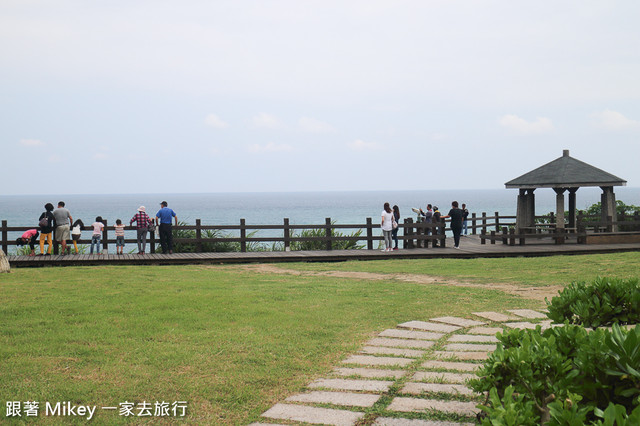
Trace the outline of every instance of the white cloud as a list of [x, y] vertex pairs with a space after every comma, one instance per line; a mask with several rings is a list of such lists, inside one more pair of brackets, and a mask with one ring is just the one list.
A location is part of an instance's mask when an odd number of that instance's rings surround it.
[[54, 154], [48, 157], [48, 162], [53, 163], [57, 163], [61, 162], [62, 158], [61, 159], [60, 155]]
[[293, 150], [292, 146], [285, 144], [277, 144], [270, 142], [264, 145], [254, 144], [247, 147], [247, 151], [251, 153], [276, 152], [287, 152]]
[[230, 126], [217, 115], [212, 113], [206, 116], [205, 120], [205, 124], [211, 127], [222, 129], [223, 128], [228, 128], [226, 127]]
[[263, 128], [274, 129], [282, 127], [281, 123], [279, 121], [275, 116], [262, 112], [257, 115], [253, 117], [253, 124], [257, 127]]
[[531, 122], [526, 121], [526, 120], [515, 115], [505, 115], [499, 119], [499, 124], [516, 132], [522, 134], [538, 134], [547, 133], [553, 131], [554, 127], [550, 119], [543, 117], [537, 117], [535, 121]]
[[313, 118], [303, 117], [299, 119], [298, 123], [301, 130], [312, 133], [329, 133], [334, 131], [335, 129], [329, 124]]
[[22, 146], [27, 146], [31, 147], [38, 146], [44, 146], [44, 144], [41, 140], [33, 139], [23, 139], [19, 141]]
[[348, 144], [349, 148], [355, 151], [370, 151], [379, 150], [383, 147], [379, 144], [374, 142], [366, 142], [360, 139], [358, 139]]
[[629, 119], [620, 112], [609, 110], [604, 110], [604, 111], [592, 114], [591, 117], [595, 125], [611, 130], [615, 130], [640, 129], [640, 121]]
[[95, 153], [92, 158], [95, 160], [105, 160], [109, 158], [108, 154], [107, 154], [104, 152], [97, 152], [99, 153]]

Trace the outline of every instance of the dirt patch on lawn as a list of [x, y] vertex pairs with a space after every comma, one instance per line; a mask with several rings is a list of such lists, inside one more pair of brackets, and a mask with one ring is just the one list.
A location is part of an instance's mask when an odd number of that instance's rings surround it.
[[476, 283], [459, 281], [454, 279], [429, 275], [403, 274], [392, 274], [346, 271], [304, 271], [288, 269], [271, 264], [252, 264], [240, 266], [243, 269], [254, 273], [285, 274], [300, 276], [317, 276], [339, 278], [346, 278], [377, 281], [384, 280], [393, 280], [428, 285], [445, 285], [472, 288], [478, 288], [498, 290], [508, 294], [515, 295], [527, 299], [542, 301], [546, 298], [550, 299], [558, 293], [562, 288], [561, 286], [527, 287], [505, 283]]

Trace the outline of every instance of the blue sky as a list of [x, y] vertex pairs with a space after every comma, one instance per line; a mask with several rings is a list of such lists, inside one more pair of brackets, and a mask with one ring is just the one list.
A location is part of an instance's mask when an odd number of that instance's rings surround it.
[[574, 157], [626, 179], [629, 186], [640, 186], [640, 83], [640, 26], [640, 3], [632, 1], [345, 1], [70, 1], [3, 0], [0, 11], [0, 142], [4, 155], [1, 194], [284, 191], [501, 188], [505, 182], [562, 155], [562, 149], [569, 149]]

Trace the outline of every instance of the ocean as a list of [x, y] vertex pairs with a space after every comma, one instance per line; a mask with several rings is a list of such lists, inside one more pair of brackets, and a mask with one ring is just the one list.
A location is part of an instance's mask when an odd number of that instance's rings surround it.
[[[154, 216], [164, 199], [176, 213], [179, 220], [194, 225], [197, 218], [207, 225], [238, 225], [242, 217], [248, 225], [271, 224], [281, 224], [284, 218], [289, 218], [291, 224], [324, 224], [326, 217], [340, 224], [363, 224], [369, 216], [377, 223], [385, 201], [399, 206], [402, 217], [414, 217], [411, 207], [425, 207], [427, 203], [439, 206], [442, 213], [447, 214], [453, 200], [466, 204], [469, 211], [480, 216], [483, 211], [490, 215], [497, 211], [502, 215], [516, 215], [517, 190], [507, 189], [489, 189], [485, 190], [364, 191], [312, 192], [171, 194], [45, 195], [22, 195], [0, 196], [0, 220], [7, 220], [9, 226], [36, 226], [45, 203], [50, 202], [55, 205], [58, 201], [64, 200], [74, 219], [82, 219], [86, 226], [92, 224], [97, 216], [102, 216], [112, 226], [119, 217], [127, 225], [140, 205], [144, 205], [149, 215]], [[555, 210], [555, 193], [550, 189], [537, 189], [536, 194], [536, 214], [545, 214]], [[584, 209], [600, 201], [601, 190], [597, 188], [581, 188], [577, 193], [577, 209]], [[640, 205], [640, 188], [619, 187], [615, 189], [617, 199], [629, 204]], [[259, 236], [271, 236], [268, 231], [260, 231]], [[10, 239], [18, 238], [17, 233], [10, 233]], [[91, 235], [86, 230], [83, 239]], [[131, 232], [126, 238], [135, 238]], [[565, 195], [565, 205], [569, 201]]]

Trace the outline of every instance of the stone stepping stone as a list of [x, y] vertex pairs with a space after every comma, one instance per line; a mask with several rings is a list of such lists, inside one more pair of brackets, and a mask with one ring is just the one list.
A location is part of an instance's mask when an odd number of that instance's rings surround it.
[[494, 335], [499, 332], [504, 332], [504, 328], [498, 327], [484, 327], [480, 326], [482, 327], [477, 327], [469, 329], [467, 332], [470, 334], [493, 335]]
[[387, 408], [388, 411], [409, 412], [424, 412], [430, 410], [434, 410], [448, 413], [452, 413], [467, 416], [475, 416], [479, 410], [475, 407], [477, 403], [473, 402], [445, 401], [405, 397], [395, 397]]
[[449, 351], [485, 351], [490, 352], [496, 350], [496, 344], [480, 344], [458, 343], [452, 343], [445, 345], [445, 349]]
[[449, 333], [454, 332], [460, 329], [461, 327], [450, 325], [437, 323], [418, 321], [410, 321], [398, 325], [399, 328], [417, 329], [419, 330], [436, 332]]
[[288, 425], [272, 423], [252, 423], [248, 426], [288, 426]]
[[321, 388], [337, 390], [355, 391], [386, 392], [395, 383], [391, 381], [371, 380], [341, 379], [320, 379], [311, 383], [308, 387], [313, 389], [316, 388]]
[[426, 353], [423, 351], [411, 349], [399, 348], [380, 347], [372, 346], [365, 346], [360, 352], [367, 354], [380, 355], [392, 355], [408, 357], [413, 358], [417, 358], [422, 356]]
[[414, 360], [406, 358], [380, 357], [368, 355], [353, 355], [341, 362], [349, 365], [350, 364], [366, 365], [377, 366], [377, 365], [384, 366], [406, 366], [412, 363]]
[[519, 329], [535, 329], [537, 325], [530, 322], [508, 322], [503, 324], [505, 325], [505, 326], [510, 328]]
[[495, 312], [473, 312], [472, 314], [491, 321], [494, 322], [503, 322], [510, 321], [516, 319], [515, 317]]
[[406, 339], [431, 340], [438, 340], [444, 336], [444, 334], [431, 332], [417, 331], [406, 330], [396, 329], [389, 329], [380, 333], [378, 337], [388, 337]]
[[508, 312], [510, 312], [520, 317], [530, 319], [545, 319], [548, 317], [544, 314], [533, 310], [527, 309], [518, 309], [516, 310], [508, 310]]
[[357, 393], [334, 392], [320, 391], [315, 391], [308, 393], [294, 395], [286, 399], [285, 402], [299, 402], [304, 403], [327, 404], [358, 407], [371, 407], [378, 401], [381, 396], [377, 395]]
[[442, 361], [430, 360], [423, 363], [421, 367], [425, 368], [436, 369], [434, 368], [451, 370], [472, 372], [478, 370], [481, 366], [481, 364], [470, 363], [458, 362], [450, 362]]
[[486, 325], [486, 323], [478, 321], [471, 320], [457, 317], [446, 316], [444, 317], [432, 318], [431, 321], [441, 322], [444, 323], [464, 327], [470, 327], [475, 326]]
[[476, 393], [466, 386], [459, 384], [424, 383], [417, 383], [409, 382], [402, 388], [401, 393], [417, 395], [427, 392], [435, 393], [435, 392], [459, 395], [472, 395]]
[[391, 378], [398, 379], [402, 377], [407, 373], [403, 370], [389, 370], [377, 369], [355, 368], [336, 368], [334, 371], [335, 374], [342, 376], [358, 376], [366, 378]]
[[469, 352], [447, 351], [435, 351], [434, 354], [435, 357], [441, 359], [447, 359], [470, 360], [484, 360], [488, 358], [488, 352]]
[[474, 423], [463, 423], [443, 421], [439, 421], [423, 420], [413, 419], [391, 418], [386, 418], [382, 417], [377, 419], [373, 424], [373, 426], [474, 426]]
[[316, 424], [318, 423], [337, 426], [351, 426], [364, 417], [364, 413], [344, 410], [321, 408], [290, 404], [277, 404], [262, 414], [262, 417], [312, 423]]
[[427, 381], [433, 383], [435, 382], [440, 383], [457, 383], [462, 384], [471, 379], [477, 378], [477, 376], [473, 374], [459, 373], [433, 372], [416, 372], [411, 380], [416, 381]]
[[366, 344], [368, 346], [374, 346], [397, 347], [419, 349], [428, 349], [432, 347], [436, 343], [432, 341], [405, 339], [401, 339], [389, 338], [377, 337], [369, 340]]
[[498, 339], [494, 336], [484, 335], [471, 335], [463, 334], [461, 335], [455, 335], [451, 336], [448, 340], [450, 342], [472, 342], [497, 343]]

